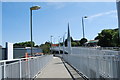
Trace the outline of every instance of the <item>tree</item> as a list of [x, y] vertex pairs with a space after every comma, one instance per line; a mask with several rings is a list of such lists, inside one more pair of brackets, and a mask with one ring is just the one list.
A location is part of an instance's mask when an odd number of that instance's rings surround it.
[[86, 38], [82, 38], [80, 41], [80, 45], [83, 46], [85, 42], [86, 43], [88, 40]]
[[67, 47], [67, 38], [65, 41], [65, 47]]
[[40, 47], [37, 45], [33, 46], [36, 47]]
[[50, 51], [51, 43], [49, 42], [45, 42], [45, 44], [41, 44], [40, 47], [43, 51], [43, 53], [50, 53]]
[[[65, 45], [67, 48], [67, 39], [65, 39]], [[71, 43], [74, 41], [72, 37], [71, 38]]]
[[[31, 47], [31, 41], [25, 41], [27, 42], [22, 42], [13, 44], [14, 47]], [[36, 43], [32, 42], [34, 48], [35, 45], [35, 44]]]
[[71, 42], [72, 45], [70, 46], [74, 47], [77, 46], [77, 43], [75, 42]]
[[110, 47], [111, 46], [112, 48], [112, 37], [113, 31], [111, 30], [104, 30], [100, 33], [102, 34], [99, 34], [99, 40], [98, 45], [104, 47]]
[[120, 47], [120, 43], [119, 34], [118, 28], [117, 30], [115, 30], [114, 34], [112, 40], [113, 38], [113, 45], [116, 47]]
[[98, 41], [98, 45], [102, 47], [112, 47], [119, 46], [120, 43], [119, 42], [118, 29], [105, 29], [100, 32], [102, 33], [98, 33], [98, 36], [94, 39], [96, 39], [100, 40]]

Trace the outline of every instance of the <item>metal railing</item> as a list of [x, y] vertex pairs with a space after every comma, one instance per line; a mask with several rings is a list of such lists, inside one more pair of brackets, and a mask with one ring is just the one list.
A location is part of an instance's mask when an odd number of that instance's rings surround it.
[[[92, 48], [76, 47], [72, 47], [71, 50], [72, 54], [63, 54], [63, 59], [71, 65], [77, 70], [81, 73], [88, 78], [106, 78], [111, 79], [115, 78], [120, 80], [120, 51], [104, 50]], [[65, 48], [66, 52], [69, 52], [67, 48]], [[54, 48], [54, 50], [58, 50], [60, 49]], [[62, 46], [61, 49], [62, 51]]]
[[102, 50], [95, 49], [85, 48], [72, 48], [72, 53], [74, 54], [63, 55], [63, 58], [70, 64], [80, 72], [84, 74], [86, 77], [91, 78], [102, 78], [100, 77], [105, 78], [119, 78], [120, 80], [120, 58], [119, 51]]
[[53, 57], [52, 55], [44, 55], [42, 56], [37, 57], [25, 58], [17, 59], [0, 61], [0, 80], [4, 78], [4, 79], [7, 78], [32, 78], [36, 77], [36, 76], [49, 62]]

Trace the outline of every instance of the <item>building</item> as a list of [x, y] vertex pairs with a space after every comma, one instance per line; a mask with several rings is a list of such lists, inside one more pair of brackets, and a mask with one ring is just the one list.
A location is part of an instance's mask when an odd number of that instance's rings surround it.
[[90, 40], [84, 44], [86, 45], [84, 46], [89, 47], [96, 47], [99, 40]]

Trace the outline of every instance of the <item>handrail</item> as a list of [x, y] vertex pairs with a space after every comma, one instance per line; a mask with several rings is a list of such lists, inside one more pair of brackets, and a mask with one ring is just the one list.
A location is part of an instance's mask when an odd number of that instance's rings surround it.
[[7, 79], [12, 78], [33, 78], [46, 66], [53, 57], [52, 55], [42, 55], [44, 56], [32, 57], [26, 58], [22, 58], [10, 60], [4, 60], [0, 61], [0, 63], [2, 63], [0, 66], [0, 74], [3, 74], [1, 75], [0, 76], [0, 80], [4, 78], [9, 78]]
[[[120, 67], [119, 69], [120, 65], [120, 51], [109, 50], [107, 49], [108, 50], [104, 49], [93, 48], [85, 47], [70, 47], [72, 48], [71, 51], [73, 53], [69, 54], [71, 53], [65, 54], [63, 54], [62, 58], [77, 70], [78, 70], [79, 73], [81, 73], [88, 78], [98, 78], [96, 79], [103, 77], [101, 78], [114, 79], [112, 78], [116, 79], [120, 79]], [[53, 49], [57, 51], [58, 50], [60, 50], [57, 47]], [[69, 52], [68, 50], [69, 50], [66, 46], [65, 50]], [[62, 46], [60, 49], [61, 50], [63, 50]]]
[[15, 59], [7, 60], [0, 60], [0, 63], [3, 62], [15, 61], [19, 60], [30, 59], [41, 57], [43, 56], [36, 56], [38, 57], [34, 57], [22, 58]]

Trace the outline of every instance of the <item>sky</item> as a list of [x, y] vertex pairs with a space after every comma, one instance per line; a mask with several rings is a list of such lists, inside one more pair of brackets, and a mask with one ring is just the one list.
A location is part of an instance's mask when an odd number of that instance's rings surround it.
[[114, 29], [118, 27], [117, 15], [116, 4], [115, 2], [2, 2], [2, 46], [6, 45], [5, 44], [5, 42], [9, 42], [14, 43], [21, 42], [30, 41], [30, 9], [28, 9], [32, 6], [38, 5], [41, 6], [41, 9], [33, 11], [33, 41], [38, 45], [45, 43], [46, 41], [50, 41], [50, 37], [52, 34], [53, 38], [53, 43], [58, 42], [59, 37], [57, 36], [63, 37], [64, 33], [67, 32], [68, 23], [69, 23], [71, 35], [72, 36], [74, 40], [80, 40], [82, 37], [82, 17], [84, 16], [88, 16], [88, 18], [86, 19], [84, 19], [85, 29], [85, 37], [89, 40], [90, 40], [94, 39], [97, 35], [99, 33], [104, 29]]

